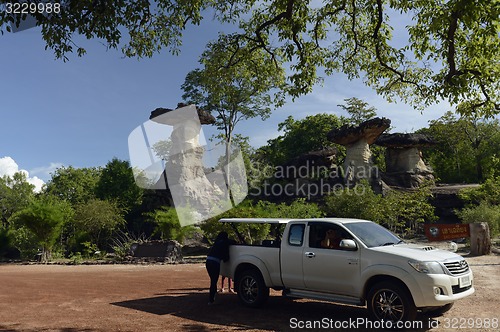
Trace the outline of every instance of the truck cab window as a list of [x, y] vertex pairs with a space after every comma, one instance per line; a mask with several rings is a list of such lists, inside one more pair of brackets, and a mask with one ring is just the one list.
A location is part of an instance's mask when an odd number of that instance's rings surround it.
[[303, 238], [305, 226], [304, 224], [295, 224], [290, 227], [289, 236], [288, 241], [289, 245], [296, 246], [302, 246], [303, 242]]

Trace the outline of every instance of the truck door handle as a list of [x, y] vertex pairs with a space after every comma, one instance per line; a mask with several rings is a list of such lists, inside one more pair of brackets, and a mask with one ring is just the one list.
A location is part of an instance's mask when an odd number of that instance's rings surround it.
[[305, 252], [305, 256], [309, 258], [311, 258], [315, 257], [315, 253], [313, 252]]

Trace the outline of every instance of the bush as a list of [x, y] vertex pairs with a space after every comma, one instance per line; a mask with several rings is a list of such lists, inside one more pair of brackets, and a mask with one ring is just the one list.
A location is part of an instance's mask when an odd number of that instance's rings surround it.
[[21, 226], [11, 231], [12, 237], [12, 242], [14, 247], [20, 251], [21, 259], [26, 260], [30, 260], [34, 259], [39, 250], [39, 242], [37, 238], [32, 231], [30, 231], [27, 227]]
[[382, 200], [382, 195], [376, 195], [366, 182], [361, 183], [357, 184], [352, 188], [345, 188], [337, 190], [329, 194], [325, 199], [325, 209], [328, 216], [344, 218], [351, 218], [373, 220], [382, 219], [378, 216], [380, 213], [380, 207]]
[[419, 226], [426, 221], [434, 221], [438, 218], [434, 215], [434, 208], [429, 202], [429, 198], [431, 193], [428, 187], [424, 186], [415, 191], [407, 192], [403, 192], [392, 190], [385, 197], [375, 194], [369, 185], [366, 181], [362, 181], [353, 188], [343, 188], [332, 193], [325, 198], [325, 209], [328, 215], [337, 217], [363, 219], [374, 221], [388, 228], [392, 231], [402, 234], [411, 235], [419, 231]]
[[465, 223], [479, 223], [484, 222], [488, 223], [490, 230], [490, 236], [494, 237], [498, 235], [500, 231], [500, 205], [491, 205], [483, 201], [478, 206], [474, 206], [462, 209], [461, 211], [457, 211], [459, 218]]
[[459, 197], [467, 204], [480, 204], [481, 202], [485, 202], [492, 205], [500, 205], [500, 176], [488, 179], [478, 188], [464, 189], [459, 192]]
[[[305, 199], [297, 199], [289, 204], [283, 203], [278, 204], [265, 201], [259, 201], [255, 203], [247, 199], [232, 209], [227, 211], [220, 215], [203, 222], [200, 226], [208, 239], [214, 239], [220, 231], [225, 231], [236, 239], [236, 232], [228, 223], [219, 223], [218, 220], [222, 218], [314, 218], [323, 217], [324, 213], [317, 204], [305, 202]], [[244, 242], [251, 244], [269, 237], [271, 232], [275, 239], [282, 229], [276, 227], [271, 231], [271, 225], [267, 224], [261, 224], [243, 223], [236, 225], [237, 230], [243, 237]]]
[[174, 240], [183, 243], [185, 238], [193, 233], [198, 231], [198, 229], [191, 225], [185, 226], [181, 226], [177, 213], [189, 213], [189, 211], [181, 209], [176, 210], [175, 208], [171, 207], [163, 207], [158, 209], [153, 212], [145, 214], [150, 218], [148, 219], [157, 225], [152, 235], [158, 235], [161, 239]]

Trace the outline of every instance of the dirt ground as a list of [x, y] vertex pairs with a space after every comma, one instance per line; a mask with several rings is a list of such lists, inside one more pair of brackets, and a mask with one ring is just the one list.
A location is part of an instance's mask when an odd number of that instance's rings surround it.
[[[318, 330], [324, 331], [342, 322], [367, 317], [365, 308], [304, 300], [292, 300], [281, 297], [279, 292], [272, 291], [269, 301], [261, 309], [251, 309], [240, 306], [237, 295], [226, 293], [218, 295], [216, 305], [208, 306], [208, 277], [203, 264], [156, 265], [98, 265], [94, 266], [22, 265], [0, 265], [0, 331], [218, 331], [300, 331], [299, 325], [321, 320], [322, 324]], [[455, 306], [443, 316], [431, 321], [430, 331], [499, 331], [500, 307], [500, 255], [466, 258], [474, 272], [476, 291], [474, 295], [456, 302]], [[421, 321], [428, 326], [429, 318], [422, 316]]]

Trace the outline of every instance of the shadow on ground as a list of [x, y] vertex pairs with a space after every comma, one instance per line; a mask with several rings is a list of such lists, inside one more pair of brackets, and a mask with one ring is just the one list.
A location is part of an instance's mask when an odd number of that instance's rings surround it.
[[[372, 331], [377, 328], [360, 325], [354, 326], [351, 322], [355, 322], [368, 319], [368, 314], [365, 308], [324, 302], [313, 302], [301, 300], [293, 300], [278, 296], [271, 296], [264, 306], [257, 309], [244, 307], [239, 302], [237, 295], [229, 294], [219, 294], [216, 299], [216, 305], [207, 306], [208, 294], [206, 289], [171, 289], [162, 294], [152, 297], [112, 303], [112, 305], [145, 312], [156, 315], [172, 315], [193, 321], [193, 323], [184, 325], [182, 330], [195, 332], [223, 330], [226, 326], [236, 330], [243, 330], [254, 329], [268, 331], [282, 331], [304, 329], [308, 331], [331, 329], [338, 331], [354, 330], [359, 331]], [[208, 328], [202, 324], [214, 324], [216, 328]], [[422, 318], [422, 323], [427, 323], [428, 318]], [[317, 324], [316, 326], [307, 324]], [[341, 324], [351, 324], [342, 326]]]

